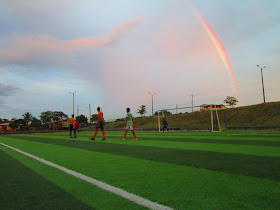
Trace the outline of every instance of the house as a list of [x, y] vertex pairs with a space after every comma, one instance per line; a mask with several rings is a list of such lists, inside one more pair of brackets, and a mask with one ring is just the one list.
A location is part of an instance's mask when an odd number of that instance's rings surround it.
[[9, 123], [1, 123], [0, 126], [0, 130], [7, 130], [5, 131], [13, 130], [11, 129], [13, 128], [9, 127]]
[[217, 105], [215, 104], [202, 104], [200, 107], [200, 111], [204, 111], [211, 110], [211, 106], [212, 108], [212, 110], [226, 109], [226, 106], [222, 104]]

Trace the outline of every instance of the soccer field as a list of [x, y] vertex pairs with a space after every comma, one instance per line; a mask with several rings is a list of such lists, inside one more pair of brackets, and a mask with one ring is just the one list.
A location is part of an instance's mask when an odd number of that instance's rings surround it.
[[0, 136], [0, 203], [0, 209], [124, 209], [142, 209], [147, 208], [130, 200], [100, 188], [77, 177], [45, 164], [5, 146], [7, 145], [71, 170], [92, 178], [164, 206], [175, 209], [230, 209], [234, 208], [247, 209], [280, 209], [280, 132], [269, 132], [245, 131], [243, 132], [226, 132], [220, 133], [198, 132], [172, 132], [168, 133], [146, 132], [136, 132], [138, 140], [132, 141], [133, 135], [129, 132], [124, 142], [120, 140], [124, 132], [106, 132], [106, 141], [102, 141], [102, 134], [99, 132], [95, 141], [88, 140], [92, 137], [93, 132], [81, 132], [76, 139], [70, 139], [68, 133], [9, 135]]

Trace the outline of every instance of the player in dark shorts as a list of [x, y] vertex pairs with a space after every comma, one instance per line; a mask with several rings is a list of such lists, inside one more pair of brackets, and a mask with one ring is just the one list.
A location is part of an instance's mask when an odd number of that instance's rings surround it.
[[169, 133], [168, 124], [165, 118], [163, 118], [163, 124], [162, 122], [163, 128], [163, 134], [164, 132], [165, 127]]
[[100, 128], [103, 134], [103, 139], [101, 140], [105, 140], [104, 124], [103, 112], [100, 111], [100, 107], [97, 107], [98, 115], [98, 124], [97, 124], [95, 133], [93, 138], [89, 139], [91, 140], [95, 140], [95, 138], [98, 132], [99, 128]]
[[72, 117], [67, 120], [65, 124], [66, 125], [69, 121], [70, 123], [70, 138], [72, 138], [72, 131], [74, 131], [74, 137], [77, 138], [76, 136], [75, 123], [74, 115], [72, 115]]

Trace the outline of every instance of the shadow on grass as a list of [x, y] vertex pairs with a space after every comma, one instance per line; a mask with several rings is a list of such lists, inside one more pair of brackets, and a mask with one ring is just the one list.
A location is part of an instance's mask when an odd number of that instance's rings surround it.
[[0, 168], [2, 169], [0, 175], [0, 209], [74, 209], [93, 209], [72, 196], [51, 182], [44, 178], [21, 163], [7, 154], [0, 150]]

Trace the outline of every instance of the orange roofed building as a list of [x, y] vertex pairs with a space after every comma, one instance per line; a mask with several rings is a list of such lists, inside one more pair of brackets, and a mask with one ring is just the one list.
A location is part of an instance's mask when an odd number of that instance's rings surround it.
[[13, 128], [9, 127], [9, 123], [1, 123], [0, 126], [0, 132], [2, 129], [3, 131], [5, 127], [7, 131], [12, 130], [12, 129]]
[[202, 104], [200, 107], [200, 111], [206, 111], [211, 110], [211, 106], [212, 108], [212, 110], [215, 110], [218, 109], [216, 110], [221, 109], [226, 109], [226, 106], [222, 104], [217, 105], [215, 104]]

